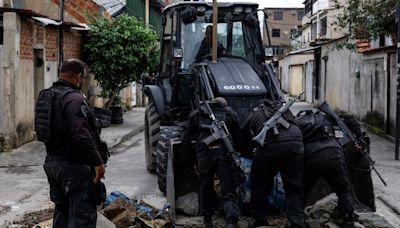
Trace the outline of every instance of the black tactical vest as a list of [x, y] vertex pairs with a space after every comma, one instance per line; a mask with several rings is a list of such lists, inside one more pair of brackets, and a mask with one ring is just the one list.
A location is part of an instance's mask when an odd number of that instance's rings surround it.
[[35, 111], [35, 129], [37, 136], [38, 140], [47, 144], [59, 143], [60, 139], [65, 135], [66, 126], [65, 128], [65, 121], [63, 117], [63, 112], [61, 102], [63, 97], [69, 93], [78, 91], [66, 86], [52, 86], [51, 88], [47, 89], [41, 91], [37, 100]]
[[318, 138], [333, 137], [334, 135], [334, 131], [333, 126], [325, 116], [324, 114], [320, 113], [311, 113], [306, 115], [297, 117], [296, 120], [297, 125], [299, 126], [301, 130], [303, 135], [303, 139], [305, 143], [316, 140], [320, 139]]

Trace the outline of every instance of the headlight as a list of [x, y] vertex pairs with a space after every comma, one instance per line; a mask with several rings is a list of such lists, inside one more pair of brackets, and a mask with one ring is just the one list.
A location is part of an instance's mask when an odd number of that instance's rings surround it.
[[206, 7], [204, 6], [198, 6], [197, 8], [197, 12], [200, 14], [202, 14], [206, 11]]
[[244, 12], [247, 13], [251, 13], [253, 11], [251, 7], [246, 7]]
[[243, 11], [243, 7], [239, 6], [234, 8], [234, 13], [239, 14], [237, 13], [242, 13]]

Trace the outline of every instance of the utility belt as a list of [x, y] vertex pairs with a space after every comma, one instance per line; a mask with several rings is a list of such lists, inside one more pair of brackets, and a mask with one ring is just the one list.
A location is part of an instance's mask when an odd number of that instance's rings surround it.
[[[92, 201], [96, 203], [96, 205], [99, 205], [105, 201], [106, 197], [106, 186], [100, 181], [96, 183], [93, 183], [93, 180], [96, 175], [93, 166], [92, 168], [91, 166], [89, 175], [88, 180], [85, 180], [85, 178], [74, 178], [70, 184], [74, 186], [69, 189], [70, 191], [74, 191], [82, 185], [84, 181], [88, 181], [89, 185], [89, 194]], [[45, 163], [58, 162], [76, 163], [76, 162], [60, 157], [49, 155], [47, 155], [46, 158]], [[90, 167], [86, 164], [81, 164], [82, 166], [86, 166]], [[68, 168], [68, 165], [63, 167]]]

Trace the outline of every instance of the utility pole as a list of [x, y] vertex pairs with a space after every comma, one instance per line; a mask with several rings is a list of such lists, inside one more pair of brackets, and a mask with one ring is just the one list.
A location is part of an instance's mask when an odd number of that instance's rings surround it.
[[395, 145], [395, 160], [399, 160], [399, 154], [400, 134], [400, 3], [397, 3], [396, 8], [396, 12], [397, 32], [397, 91], [396, 120], [396, 126]]
[[145, 25], [148, 26], [149, 24], [149, 17], [150, 7], [149, 0], [145, 0]]
[[218, 18], [218, 5], [217, 0], [213, 0], [213, 23], [212, 40], [212, 63], [217, 63], [217, 58], [218, 50], [217, 44], [218, 46], [217, 36]]
[[[147, 98], [144, 93], [144, 90], [142, 82], [139, 79], [136, 84], [136, 106], [139, 107], [145, 107], [147, 102]], [[150, 0], [145, 0], [145, 26], [148, 27], [149, 27], [149, 23], [150, 5]]]
[[59, 68], [61, 68], [62, 63], [64, 60], [63, 42], [64, 40], [63, 32], [64, 16], [64, 0], [60, 0], [59, 3], [59, 15], [61, 24], [59, 26]]

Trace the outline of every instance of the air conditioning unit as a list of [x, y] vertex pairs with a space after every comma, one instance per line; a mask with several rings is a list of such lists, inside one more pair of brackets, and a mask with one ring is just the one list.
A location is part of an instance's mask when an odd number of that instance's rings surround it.
[[292, 15], [296, 15], [298, 13], [294, 10], [292, 10], [291, 13]]
[[272, 15], [274, 13], [271, 11], [267, 11], [268, 16], [269, 15]]

